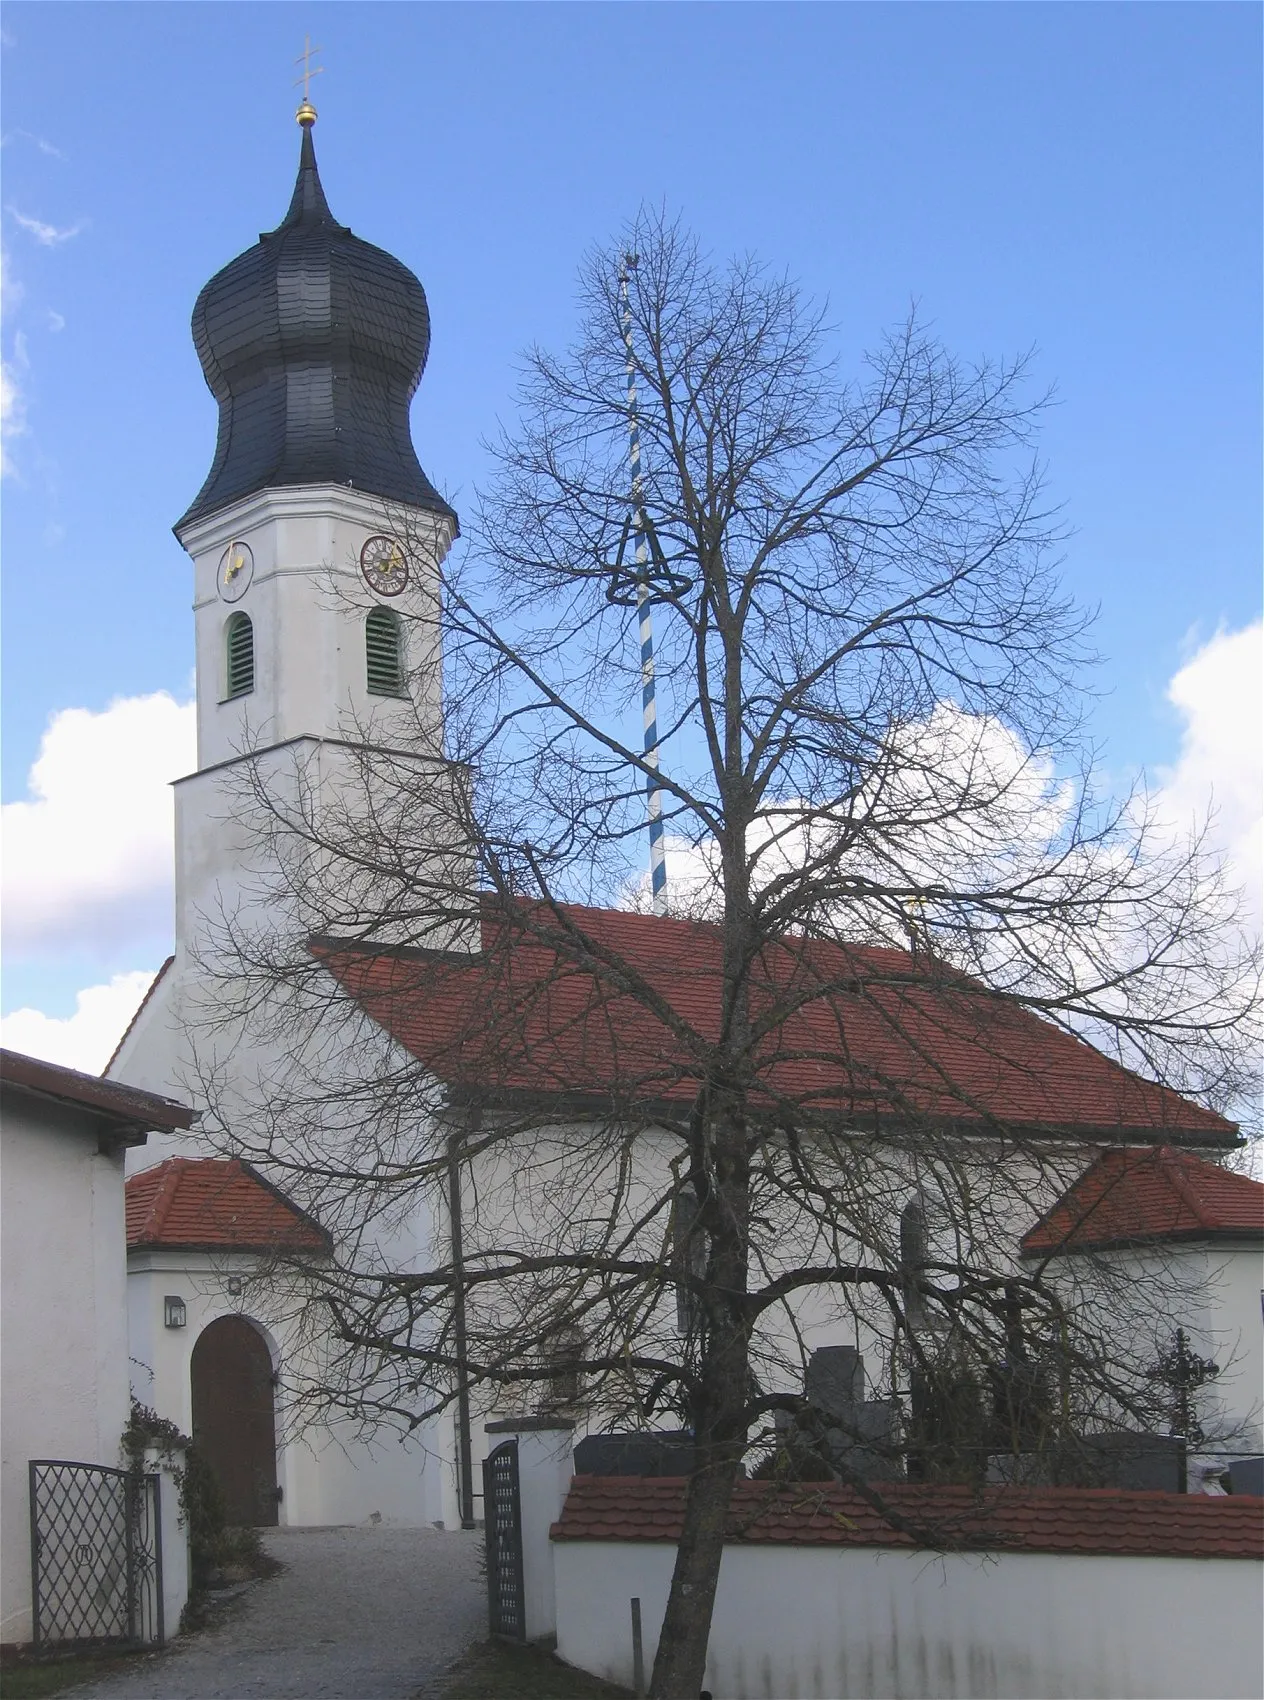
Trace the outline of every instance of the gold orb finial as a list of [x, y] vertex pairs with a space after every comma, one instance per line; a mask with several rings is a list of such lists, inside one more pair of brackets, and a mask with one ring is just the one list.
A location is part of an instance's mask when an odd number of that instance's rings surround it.
[[323, 67], [312, 67], [311, 62], [312, 54], [322, 52], [321, 47], [312, 48], [309, 34], [305, 39], [304, 53], [296, 58], [295, 64], [303, 67], [301, 76], [295, 80], [295, 87], [301, 82], [303, 89], [303, 98], [296, 112], [296, 120], [301, 127], [310, 128], [316, 121], [318, 113], [310, 101], [310, 81], [313, 76], [322, 74]]

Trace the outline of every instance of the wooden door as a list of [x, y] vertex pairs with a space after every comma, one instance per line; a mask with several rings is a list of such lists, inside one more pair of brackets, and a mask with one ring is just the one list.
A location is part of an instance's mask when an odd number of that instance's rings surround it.
[[227, 1315], [210, 1323], [195, 1342], [191, 1362], [193, 1441], [221, 1488], [228, 1522], [233, 1525], [264, 1526], [278, 1523], [274, 1397], [272, 1368], [268, 1347], [256, 1327], [241, 1317]]

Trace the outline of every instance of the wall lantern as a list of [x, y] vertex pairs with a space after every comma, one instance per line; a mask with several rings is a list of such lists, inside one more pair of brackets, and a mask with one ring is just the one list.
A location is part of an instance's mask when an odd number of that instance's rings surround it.
[[187, 1317], [185, 1301], [179, 1295], [164, 1295], [164, 1326], [170, 1329], [179, 1329], [186, 1326]]

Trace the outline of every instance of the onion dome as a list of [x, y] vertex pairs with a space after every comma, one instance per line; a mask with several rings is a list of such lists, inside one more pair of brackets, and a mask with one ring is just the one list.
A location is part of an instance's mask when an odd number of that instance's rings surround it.
[[219, 404], [218, 440], [210, 475], [176, 530], [265, 488], [336, 484], [457, 519], [422, 471], [409, 434], [409, 403], [423, 372], [429, 348], [429, 312], [421, 283], [399, 260], [354, 235], [332, 217], [317, 171], [312, 132], [315, 111], [305, 105], [298, 113], [303, 132], [298, 176], [289, 209], [281, 224], [213, 277], [199, 294], [192, 317], [193, 338], [208, 386]]

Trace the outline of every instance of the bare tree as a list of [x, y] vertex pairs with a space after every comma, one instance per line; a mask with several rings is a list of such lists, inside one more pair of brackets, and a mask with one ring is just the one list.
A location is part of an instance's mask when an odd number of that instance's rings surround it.
[[[1152, 1426], [1163, 1397], [1145, 1371], [1156, 1357], [1016, 1257], [1017, 1237], [1101, 1143], [1162, 1138], [1222, 1150], [1233, 1144], [1258, 973], [1219, 875], [1199, 846], [1167, 839], [1141, 791], [1120, 802], [1099, 796], [1079, 717], [1086, 623], [1056, 586], [1057, 523], [1043, 496], [1026, 362], [962, 365], [911, 320], [843, 382], [825, 322], [792, 285], [749, 260], [713, 265], [678, 225], [643, 215], [617, 247], [585, 262], [579, 342], [565, 358], [534, 351], [468, 549], [438, 568], [404, 514], [384, 519], [433, 593], [418, 646], [445, 659], [444, 751], [419, 718], [411, 743], [350, 726], [336, 786], [299, 761], [280, 784], [272, 757], [253, 764], [238, 806], [260, 842], [261, 901], [207, 922], [207, 998], [196, 1034], [202, 1086], [227, 1146], [258, 1161], [334, 1232], [338, 1254], [308, 1276], [337, 1321], [310, 1396], [373, 1421], [529, 1398], [642, 1426], [674, 1415], [692, 1434], [694, 1467], [651, 1693], [697, 1695], [733, 1484], [752, 1450], [820, 1426], [801, 1381], [813, 1344], [843, 1335], [861, 1346], [891, 1422], [843, 1436], [891, 1474], [979, 1474], [988, 1453], [1051, 1447], [1091, 1425]], [[640, 916], [647, 788], [657, 793], [672, 864], [673, 917]], [[642, 662], [633, 610], [647, 600], [655, 623], [659, 743], [647, 756], [639, 731]], [[626, 276], [642, 461], [632, 489], [622, 273]], [[910, 1516], [843, 1447], [829, 1465], [897, 1518]], [[431, 1248], [409, 1258], [391, 1232], [423, 1212]]]

